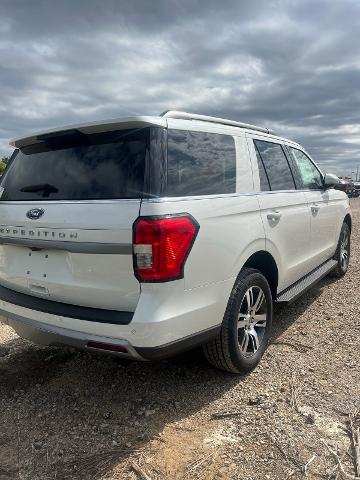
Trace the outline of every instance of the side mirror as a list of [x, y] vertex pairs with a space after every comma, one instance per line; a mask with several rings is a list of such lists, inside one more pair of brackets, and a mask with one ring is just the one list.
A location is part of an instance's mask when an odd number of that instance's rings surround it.
[[324, 187], [327, 188], [335, 187], [337, 185], [341, 183], [340, 178], [335, 175], [330, 173], [326, 173], [324, 177]]

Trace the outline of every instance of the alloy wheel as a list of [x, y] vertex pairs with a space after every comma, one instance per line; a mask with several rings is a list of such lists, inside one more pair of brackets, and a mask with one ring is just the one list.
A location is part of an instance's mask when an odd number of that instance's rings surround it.
[[350, 240], [350, 238], [347, 231], [345, 230], [344, 230], [341, 237], [340, 244], [340, 264], [343, 271], [347, 269], [349, 261]]
[[245, 293], [241, 302], [238, 318], [238, 341], [241, 352], [247, 356], [255, 354], [259, 348], [264, 338], [267, 321], [268, 309], [265, 295], [261, 287], [257, 286], [251, 286]]

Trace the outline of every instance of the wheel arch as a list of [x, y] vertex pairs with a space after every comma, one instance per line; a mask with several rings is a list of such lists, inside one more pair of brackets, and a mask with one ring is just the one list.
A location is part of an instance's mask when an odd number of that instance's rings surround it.
[[245, 268], [253, 268], [258, 270], [264, 275], [268, 282], [270, 287], [273, 298], [275, 299], [277, 294], [277, 290], [279, 279], [279, 271], [275, 260], [271, 254], [266, 251], [262, 250], [256, 252], [249, 257], [243, 266]]

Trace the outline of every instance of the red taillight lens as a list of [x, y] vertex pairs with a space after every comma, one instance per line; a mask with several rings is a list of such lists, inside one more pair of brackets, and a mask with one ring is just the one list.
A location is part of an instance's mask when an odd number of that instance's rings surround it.
[[87, 343], [87, 347], [92, 348], [103, 350], [116, 352], [121, 353], [128, 353], [128, 351], [126, 347], [121, 345], [104, 343], [102, 342], [92, 341], [88, 341]]
[[160, 217], [144, 217], [137, 220], [134, 226], [134, 268], [135, 274], [139, 281], [146, 282], [166, 281], [178, 279], [183, 277], [183, 268], [188, 255], [196, 237], [199, 227], [197, 223], [190, 215], [185, 214], [183, 215]]

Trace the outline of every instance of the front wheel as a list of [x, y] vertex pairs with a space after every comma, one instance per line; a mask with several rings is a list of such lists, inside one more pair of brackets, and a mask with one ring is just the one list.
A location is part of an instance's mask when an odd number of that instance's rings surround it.
[[204, 353], [208, 361], [219, 369], [234, 373], [247, 372], [253, 369], [259, 362], [266, 348], [269, 339], [273, 315], [273, 305], [270, 287], [265, 277], [257, 270], [245, 268], [239, 274], [230, 297], [224, 317], [221, 329], [216, 338], [203, 346]]
[[350, 238], [351, 233], [348, 224], [344, 222], [340, 234], [337, 249], [334, 258], [337, 262], [335, 269], [331, 273], [332, 275], [339, 278], [345, 275], [348, 269], [350, 258], [351, 243]]

